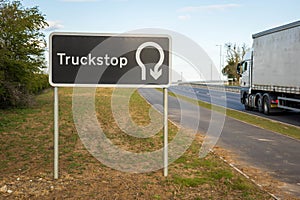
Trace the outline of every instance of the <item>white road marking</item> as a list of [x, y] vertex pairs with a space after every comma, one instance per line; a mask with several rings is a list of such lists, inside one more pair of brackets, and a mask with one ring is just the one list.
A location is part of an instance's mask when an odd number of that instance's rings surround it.
[[259, 138], [256, 140], [268, 142], [273, 142], [274, 140], [267, 139], [261, 138]]

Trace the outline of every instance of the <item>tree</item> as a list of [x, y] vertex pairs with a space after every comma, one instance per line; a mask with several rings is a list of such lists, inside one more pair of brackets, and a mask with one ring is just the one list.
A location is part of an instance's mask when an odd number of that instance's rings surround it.
[[46, 44], [43, 33], [41, 31], [47, 24], [44, 16], [39, 11], [37, 7], [29, 8], [24, 8], [19, 1], [14, 1], [10, 2], [6, 0], [0, 0], [0, 103], [1, 107], [25, 105], [29, 95], [34, 92], [37, 84], [36, 76], [41, 73], [45, 65], [44, 51]]
[[244, 43], [242, 46], [238, 46], [237, 44], [226, 43], [228, 44], [225, 44], [227, 53], [226, 60], [227, 64], [222, 71], [222, 72], [225, 76], [226, 74], [228, 78], [232, 78], [238, 82], [240, 77], [238, 73], [237, 74], [237, 69], [236, 69], [239, 62], [240, 62], [243, 60], [244, 56], [249, 49]]

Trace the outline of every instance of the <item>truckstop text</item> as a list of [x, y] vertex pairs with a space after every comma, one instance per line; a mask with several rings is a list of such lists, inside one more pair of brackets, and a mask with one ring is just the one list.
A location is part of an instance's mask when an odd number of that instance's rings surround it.
[[111, 57], [107, 54], [106, 54], [103, 56], [94, 56], [90, 53], [86, 56], [79, 56], [67, 55], [67, 54], [63, 52], [56, 53], [59, 58], [59, 65], [64, 66], [69, 66], [67, 65], [76, 66], [110, 66], [122, 68], [126, 66], [128, 63], [128, 59], [125, 57]]

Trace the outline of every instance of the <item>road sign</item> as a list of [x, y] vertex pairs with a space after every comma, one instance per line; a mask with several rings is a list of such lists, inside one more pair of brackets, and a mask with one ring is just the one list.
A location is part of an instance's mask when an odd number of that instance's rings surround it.
[[169, 37], [165, 35], [127, 35], [95, 34], [52, 33], [50, 36], [50, 70], [49, 81], [51, 85], [55, 87], [93, 86], [108, 87], [112, 86], [129, 87], [167, 87], [170, 83], [170, 50], [171, 42]]
[[90, 34], [68, 33], [52, 33], [50, 36], [50, 48], [49, 55], [50, 67], [49, 82], [54, 87], [54, 179], [58, 178], [59, 151], [58, 148], [59, 128], [58, 93], [58, 87], [87, 87], [91, 86], [108, 87], [151, 87], [155, 88], [162, 87], [164, 92], [164, 175], [167, 176], [168, 172], [168, 125], [167, 88], [170, 84], [170, 68], [171, 64], [170, 57], [171, 41], [169, 37], [165, 35], [134, 35]]

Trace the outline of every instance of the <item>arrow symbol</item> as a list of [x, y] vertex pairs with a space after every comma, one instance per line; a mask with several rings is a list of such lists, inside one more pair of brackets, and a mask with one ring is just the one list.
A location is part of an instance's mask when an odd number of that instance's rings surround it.
[[157, 64], [155, 65], [154, 70], [150, 69], [150, 74], [156, 81], [162, 74], [162, 69], [158, 69], [161, 67], [164, 60], [164, 54], [163, 50], [160, 45], [157, 45], [159, 44], [153, 42], [152, 46], [156, 48], [159, 52], [160, 54], [160, 58]]
[[161, 68], [158, 72], [156, 69], [157, 68], [154, 68], [154, 72], [151, 68], [150, 71], [150, 75], [156, 80], [162, 75], [162, 71]]
[[140, 58], [141, 51], [146, 47], [154, 47], [159, 51], [160, 57], [160, 58], [158, 62], [154, 67], [154, 70], [150, 69], [150, 74], [156, 81], [162, 74], [162, 69], [158, 69], [162, 66], [164, 59], [164, 52], [161, 46], [158, 44], [154, 42], [146, 42], [144, 43], [138, 47], [136, 54], [136, 59], [138, 64], [141, 68], [141, 73], [142, 71], [141, 78], [142, 80], [146, 80], [146, 68], [144, 64], [142, 62]]

